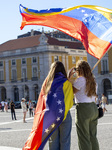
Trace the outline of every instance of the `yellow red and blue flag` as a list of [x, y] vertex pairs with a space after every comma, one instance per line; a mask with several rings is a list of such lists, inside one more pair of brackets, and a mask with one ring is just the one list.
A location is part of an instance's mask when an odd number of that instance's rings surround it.
[[[59, 126], [66, 117], [67, 114], [70, 109], [73, 105], [73, 96], [74, 98], [72, 84], [67, 80], [63, 74], [60, 73], [55, 75], [51, 88], [47, 96], [45, 96], [43, 88], [45, 87], [42, 87], [39, 97], [35, 113], [33, 125], [31, 132], [23, 148], [23, 150], [42, 150], [44, 147], [47, 141], [52, 134]], [[44, 84], [43, 86], [45, 86]]]
[[81, 41], [83, 44], [88, 53], [99, 59], [102, 57], [111, 45], [112, 43], [112, 10], [103, 7], [91, 5], [82, 5], [69, 8], [65, 9], [61, 8], [54, 8], [46, 10], [42, 10], [38, 11], [38, 10], [29, 9], [20, 5], [20, 12], [22, 16], [22, 21], [21, 28], [22, 30], [25, 25], [39, 25], [51, 27], [59, 30]]

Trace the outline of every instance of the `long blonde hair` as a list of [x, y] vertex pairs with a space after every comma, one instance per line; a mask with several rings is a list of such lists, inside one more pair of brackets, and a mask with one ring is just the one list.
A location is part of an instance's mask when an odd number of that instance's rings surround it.
[[55, 74], [61, 72], [67, 79], [67, 75], [65, 69], [65, 68], [62, 62], [58, 61], [55, 61], [57, 62], [52, 63], [50, 69], [50, 70], [43, 84], [43, 88], [45, 95], [47, 95], [51, 87], [52, 83], [54, 79]]
[[76, 69], [78, 73], [78, 76], [82, 76], [86, 78], [86, 86], [85, 93], [86, 93], [88, 97], [95, 96], [96, 96], [96, 84], [95, 79], [92, 72], [90, 67], [88, 63], [85, 61], [78, 61], [76, 65]]

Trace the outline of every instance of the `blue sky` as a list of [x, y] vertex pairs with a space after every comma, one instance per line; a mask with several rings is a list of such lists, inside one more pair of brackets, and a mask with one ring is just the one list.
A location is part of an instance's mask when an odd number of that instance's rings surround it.
[[[112, 1], [110, 0], [74, 0], [38, 0], [2, 0], [0, 4], [0, 44], [1, 44], [9, 40], [16, 39], [18, 35], [20, 35], [28, 32], [32, 29], [41, 31], [42, 30], [42, 26], [38, 26], [34, 25], [26, 26], [21, 31], [20, 29], [22, 18], [19, 11], [19, 4], [21, 4], [26, 7], [33, 9], [42, 10], [40, 9], [58, 8], [66, 8], [75, 6], [80, 5], [95, 5], [105, 7], [111, 9], [112, 9]], [[53, 29], [45, 27], [44, 28], [45, 31], [51, 30], [52, 31]]]

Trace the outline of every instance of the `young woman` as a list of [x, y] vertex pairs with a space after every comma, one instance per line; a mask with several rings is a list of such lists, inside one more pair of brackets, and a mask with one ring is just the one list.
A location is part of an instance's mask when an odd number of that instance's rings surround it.
[[21, 103], [21, 105], [23, 113], [23, 123], [26, 123], [26, 119], [25, 121], [26, 118], [27, 108], [25, 101], [26, 101], [25, 98], [22, 98]]
[[101, 100], [103, 111], [104, 114], [106, 110], [107, 112], [106, 105], [107, 104], [108, 104], [107, 98], [104, 94], [103, 92]]
[[71, 129], [72, 124], [71, 121], [71, 116], [69, 110], [73, 105], [73, 100], [74, 96], [73, 91], [72, 84], [68, 81], [66, 72], [64, 66], [61, 62], [57, 61], [52, 64], [51, 65], [50, 70], [43, 84], [39, 95], [38, 102], [36, 107], [33, 125], [32, 130], [27, 141], [24, 146], [23, 150], [34, 149], [44, 150], [43, 149], [46, 143], [50, 136], [49, 146], [49, 150], [70, 150]]
[[[51, 136], [49, 140], [49, 150], [70, 150], [71, 136], [72, 120], [71, 116], [70, 111], [69, 111], [66, 118], [61, 124], [58, 128]], [[61, 77], [61, 73], [66, 79], [67, 77], [67, 75], [63, 64], [62, 63], [62, 62], [57, 61], [55, 62], [51, 65], [51, 68], [47, 77], [48, 80], [47, 81], [45, 90], [47, 93], [50, 89], [51, 83], [53, 82], [53, 78], [54, 79], [56, 74], [59, 74]]]
[[[96, 84], [95, 79], [91, 71], [91, 69], [89, 65], [86, 61], [79, 61], [77, 62], [75, 71], [76, 69], [77, 78], [73, 84], [73, 88], [75, 95], [76, 108], [75, 119], [76, 126], [78, 138], [79, 150], [99, 150], [99, 146], [98, 141], [96, 136], [97, 132], [97, 125], [98, 111], [97, 107], [95, 103], [96, 89]], [[74, 73], [74, 68], [72, 68], [72, 69], [69, 73], [69, 78], [71, 78]]]
[[13, 119], [18, 120], [16, 118], [15, 109], [15, 105], [13, 101], [12, 100], [10, 104], [11, 114], [12, 120], [15, 120]]

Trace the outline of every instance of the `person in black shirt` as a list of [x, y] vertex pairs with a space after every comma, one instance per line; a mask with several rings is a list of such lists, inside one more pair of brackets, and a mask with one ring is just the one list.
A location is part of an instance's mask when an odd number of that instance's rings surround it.
[[15, 105], [13, 101], [11, 101], [10, 106], [12, 119], [13, 121], [14, 119], [17, 120], [16, 118], [15, 109]]

